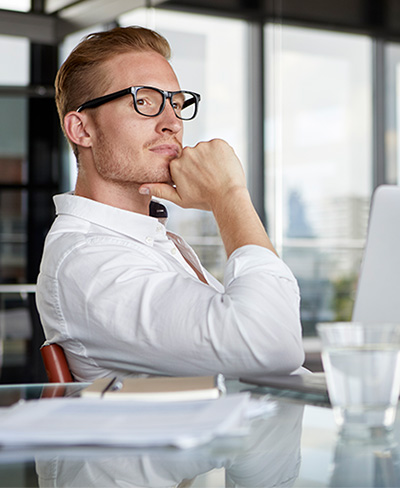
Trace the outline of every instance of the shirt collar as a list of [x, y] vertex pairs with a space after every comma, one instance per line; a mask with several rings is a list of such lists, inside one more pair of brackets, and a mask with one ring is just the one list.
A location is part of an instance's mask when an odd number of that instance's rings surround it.
[[101, 226], [140, 241], [148, 245], [153, 241], [148, 237], [155, 238], [156, 234], [160, 232], [160, 227], [165, 232], [164, 224], [167, 219], [168, 215], [166, 207], [159, 202], [152, 201], [150, 204], [150, 216], [145, 215], [121, 209], [108, 205], [84, 197], [76, 196], [72, 192], [53, 196], [57, 215], [69, 215], [74, 216], [94, 224]]
[[168, 213], [167, 209], [164, 205], [159, 202], [153, 201], [150, 202], [149, 211], [149, 215], [163, 221], [168, 218]]

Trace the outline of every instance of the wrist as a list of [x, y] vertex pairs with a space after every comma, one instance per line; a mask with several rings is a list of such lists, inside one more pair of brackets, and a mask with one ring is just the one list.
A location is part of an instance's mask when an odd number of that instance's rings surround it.
[[243, 206], [250, 205], [252, 206], [251, 198], [248, 190], [246, 186], [236, 185], [238, 186], [233, 186], [226, 189], [222, 192], [219, 192], [210, 202], [212, 211], [216, 217], [219, 212], [235, 211], [237, 209], [243, 208]]

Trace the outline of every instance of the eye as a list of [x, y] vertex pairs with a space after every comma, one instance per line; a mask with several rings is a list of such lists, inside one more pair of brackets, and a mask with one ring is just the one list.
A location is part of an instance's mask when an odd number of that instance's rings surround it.
[[183, 106], [184, 105], [180, 102], [174, 101], [173, 104], [173, 108], [178, 111], [181, 111]]
[[141, 88], [136, 95], [136, 105], [138, 112], [144, 115], [153, 116], [157, 114], [163, 102], [163, 95], [155, 89], [149, 88]]
[[137, 105], [140, 106], [150, 106], [154, 104], [154, 100], [148, 97], [139, 97], [141, 98], [137, 98]]
[[185, 100], [181, 93], [179, 93], [174, 96], [172, 100], [172, 105], [175, 111], [175, 112], [180, 113], [184, 107], [184, 104]]

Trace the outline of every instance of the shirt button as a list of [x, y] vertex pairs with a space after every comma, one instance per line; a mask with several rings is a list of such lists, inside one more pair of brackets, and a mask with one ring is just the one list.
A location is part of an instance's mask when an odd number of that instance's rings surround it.
[[162, 233], [162, 225], [157, 225], [156, 230], [156, 232], [160, 233], [161, 231]]
[[176, 248], [172, 248], [171, 250], [171, 254], [174, 255], [176, 255], [177, 251], [177, 249]]
[[145, 243], [151, 244], [153, 243], [153, 239], [149, 236], [147, 237], [146, 237], [145, 241], [147, 242]]

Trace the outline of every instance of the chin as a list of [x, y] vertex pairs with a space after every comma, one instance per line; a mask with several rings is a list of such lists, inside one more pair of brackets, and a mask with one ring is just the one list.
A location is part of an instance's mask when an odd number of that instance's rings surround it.
[[165, 175], [160, 175], [160, 177], [158, 180], [159, 183], [162, 183], [167, 184], [172, 186], [173, 184], [173, 182], [170, 174], [168, 170], [168, 173], [164, 174]]
[[167, 184], [171, 186], [173, 186], [173, 182], [170, 176], [170, 175], [165, 176], [159, 175], [158, 177], [156, 176], [152, 178], [150, 178], [146, 181], [143, 181], [142, 185], [143, 184], [147, 183], [152, 184], [156, 184], [158, 183], [163, 184]]

